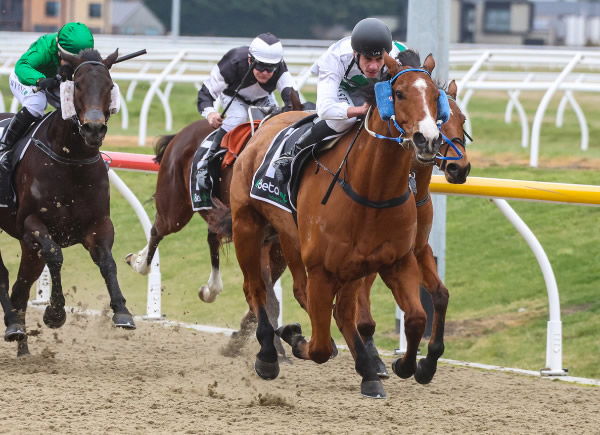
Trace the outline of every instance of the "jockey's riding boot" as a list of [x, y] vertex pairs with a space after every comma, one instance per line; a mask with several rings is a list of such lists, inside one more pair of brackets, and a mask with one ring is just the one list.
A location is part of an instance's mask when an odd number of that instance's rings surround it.
[[297, 139], [291, 152], [281, 154], [279, 158], [274, 161], [274, 166], [276, 166], [278, 174], [278, 178], [283, 182], [287, 182], [290, 175], [290, 171], [289, 164], [298, 153], [305, 148], [313, 144], [318, 144], [327, 137], [337, 135], [337, 132], [327, 125], [326, 120], [320, 120]]
[[210, 190], [212, 186], [210, 181], [209, 166], [210, 161], [214, 156], [217, 152], [220, 146], [222, 140], [226, 132], [223, 128], [219, 128], [213, 138], [213, 141], [205, 157], [200, 161], [199, 166], [197, 170], [197, 180], [200, 187], [204, 190]]
[[9, 205], [12, 201], [11, 176], [11, 157], [14, 145], [18, 140], [26, 131], [36, 117], [29, 112], [24, 106], [12, 119], [4, 130], [0, 140], [0, 205]]
[[290, 153], [283, 153], [276, 161], [277, 164], [282, 164], [292, 160], [300, 151], [310, 145], [321, 142], [321, 141], [329, 136], [337, 135], [337, 132], [327, 125], [326, 120], [320, 120], [302, 135], [298, 139], [294, 144], [294, 146]]
[[36, 118], [36, 117], [29, 112], [27, 108], [23, 107], [12, 119], [3, 132], [2, 136], [0, 138], [0, 171], [5, 173], [10, 171], [11, 167], [10, 160], [13, 146], [24, 133]]

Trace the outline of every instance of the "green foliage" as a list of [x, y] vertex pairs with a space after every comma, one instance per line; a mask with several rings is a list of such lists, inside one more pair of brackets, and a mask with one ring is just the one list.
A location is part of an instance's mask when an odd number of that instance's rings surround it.
[[[448, 196], [445, 285], [450, 289], [450, 303], [448, 308], [445, 357], [536, 370], [545, 366], [546, 323], [548, 319], [548, 299], [543, 276], [532, 252], [522, 238], [491, 201], [483, 198]], [[600, 304], [597, 295], [600, 236], [596, 229], [600, 213], [599, 208], [518, 201], [509, 202], [536, 235], [544, 248], [555, 273], [560, 296], [563, 327], [563, 364], [575, 376], [600, 378], [597, 356], [600, 352]], [[474, 164], [471, 176], [600, 185], [600, 171], [580, 167], [600, 167], [600, 110], [592, 97], [576, 96], [587, 118], [590, 134], [589, 151], [579, 150], [579, 128], [573, 112], [567, 111], [563, 128], [552, 126], [557, 100], [550, 107], [542, 129], [539, 169], [528, 168], [529, 150], [520, 147], [521, 133], [518, 123], [504, 124], [505, 96], [498, 93], [476, 93], [468, 106], [475, 142], [467, 148], [477, 162], [493, 162], [485, 166]], [[242, 276], [238, 267], [233, 246], [226, 247], [221, 262], [225, 290], [213, 304], [206, 304], [197, 299], [196, 290], [209, 279], [210, 269], [205, 222], [195, 216], [180, 232], [168, 236], [161, 242], [160, 251], [163, 292], [162, 310], [169, 319], [235, 328], [247, 307], [242, 288]], [[117, 262], [119, 282], [133, 312], [138, 315], [145, 315], [147, 279], [133, 272], [122, 260], [127, 253], [140, 251], [146, 243], [139, 221], [119, 192], [112, 188], [111, 213], [116, 233], [113, 254]], [[68, 304], [100, 309], [108, 307], [108, 294], [99, 272], [83, 248], [79, 246], [64, 249], [63, 281]], [[175, 85], [170, 98], [174, 116], [174, 132], [164, 132], [164, 115], [159, 104], [153, 104], [148, 124], [150, 135], [171, 134], [199, 117], [195, 107], [196, 89], [190, 85]], [[397, 345], [394, 300], [379, 278], [372, 289], [372, 310], [377, 323], [376, 342], [382, 349], [393, 350]], [[139, 121], [139, 112], [146, 88], [140, 84], [128, 106], [131, 126], [126, 132], [120, 129], [120, 114], [111, 119], [105, 150], [152, 153], [152, 148], [135, 146], [135, 136], [130, 146], [119, 145], [122, 135], [135, 135]], [[143, 203], [152, 221], [155, 213], [152, 197], [156, 181], [156, 175], [119, 171], [119, 175]], [[286, 271], [282, 280], [284, 289], [283, 322], [301, 322], [306, 335], [310, 335], [310, 321], [292, 297], [290, 274]], [[17, 242], [2, 234], [0, 238], [3, 258], [10, 272], [11, 282], [15, 279], [20, 254]], [[531, 123], [540, 95], [523, 95], [521, 99]], [[331, 325], [336, 341], [343, 343], [337, 328]], [[306, 91], [305, 98], [314, 101], [314, 93]], [[8, 90], [0, 83], [3, 96]], [[119, 83], [124, 92], [128, 83]], [[558, 161], [560, 169], [552, 168]], [[426, 353], [425, 341], [421, 350]]]

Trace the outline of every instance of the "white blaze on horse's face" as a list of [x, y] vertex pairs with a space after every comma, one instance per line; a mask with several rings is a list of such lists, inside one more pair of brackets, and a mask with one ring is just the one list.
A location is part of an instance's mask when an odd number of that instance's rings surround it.
[[422, 103], [425, 110], [425, 117], [418, 122], [418, 131], [426, 138], [429, 143], [433, 142], [439, 135], [439, 131], [437, 126], [436, 121], [430, 112], [427, 103], [426, 97], [427, 83], [425, 79], [419, 78], [414, 83], [414, 87], [418, 89], [422, 99]]

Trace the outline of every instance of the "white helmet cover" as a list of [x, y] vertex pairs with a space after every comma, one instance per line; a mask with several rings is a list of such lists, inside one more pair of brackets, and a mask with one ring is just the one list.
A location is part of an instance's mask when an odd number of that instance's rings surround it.
[[264, 33], [257, 36], [251, 43], [249, 49], [249, 54], [259, 62], [270, 64], [276, 64], [282, 61], [283, 53], [283, 48], [279, 39], [271, 33]]

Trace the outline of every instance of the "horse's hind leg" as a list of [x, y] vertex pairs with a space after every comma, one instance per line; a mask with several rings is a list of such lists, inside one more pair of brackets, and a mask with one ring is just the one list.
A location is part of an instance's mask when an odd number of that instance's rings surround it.
[[257, 317], [258, 324], [256, 332], [256, 336], [260, 344], [260, 350], [256, 356], [254, 368], [257, 374], [264, 379], [275, 379], [279, 373], [279, 366], [277, 352], [274, 343], [274, 329], [269, 321], [266, 309], [266, 290], [262, 275], [263, 267], [261, 263], [263, 257], [261, 253], [264, 239], [263, 232], [265, 223], [263, 218], [247, 206], [234, 211], [233, 222], [233, 238], [235, 242], [236, 255], [244, 276], [243, 288], [248, 304]]
[[437, 267], [433, 253], [429, 244], [417, 255], [422, 275], [422, 284], [431, 294], [434, 307], [434, 314], [432, 334], [429, 341], [427, 357], [420, 360], [415, 375], [415, 379], [420, 383], [425, 384], [430, 382], [436, 371], [438, 360], [444, 352], [444, 336], [445, 318], [449, 297], [449, 292], [440, 279], [437, 273]]
[[17, 311], [13, 306], [10, 300], [8, 291], [9, 285], [9, 274], [3, 262], [1, 255], [0, 256], [0, 303], [4, 312], [4, 320], [6, 327], [4, 339], [8, 341], [22, 340], [25, 336], [25, 325], [19, 321]]
[[404, 357], [393, 362], [392, 367], [393, 371], [399, 376], [403, 378], [407, 378], [413, 375], [416, 370], [416, 358], [419, 344], [425, 330], [426, 316], [419, 299], [419, 270], [415, 255], [411, 252], [403, 258], [392, 265], [381, 269], [380, 275], [384, 282], [391, 290], [398, 305], [405, 313], [405, 332], [407, 340], [407, 350]]
[[112, 319], [115, 326], [127, 329], [135, 329], [135, 324], [132, 316], [126, 306], [126, 301], [121, 291], [117, 278], [117, 271], [115, 262], [111, 252], [114, 239], [114, 229], [110, 218], [107, 216], [84, 237], [83, 244], [88, 251], [94, 263], [98, 266], [107, 286], [110, 298], [110, 305], [114, 313]]
[[357, 313], [358, 294], [365, 281], [361, 279], [344, 285], [337, 293], [336, 302], [334, 312], [334, 317], [338, 326], [344, 337], [355, 360], [355, 370], [362, 376], [361, 389], [361, 394], [367, 397], [378, 398], [384, 398], [386, 395], [377, 371], [377, 365], [375, 360], [367, 349], [359, 332], [355, 321]]
[[371, 288], [376, 277], [375, 273], [362, 279], [358, 292], [357, 324], [357, 328], [362, 338], [368, 352], [375, 361], [377, 368], [377, 373], [380, 378], [389, 378], [389, 373], [384, 363], [380, 357], [374, 342], [373, 336], [376, 328], [376, 324], [371, 314], [370, 305], [370, 294]]
[[207, 241], [210, 249], [211, 271], [207, 284], [201, 286], [198, 290], [198, 295], [201, 300], [208, 303], [214, 302], [216, 298], [223, 290], [223, 285], [220, 273], [220, 262], [219, 251], [221, 244], [219, 237], [215, 232], [208, 230]]

